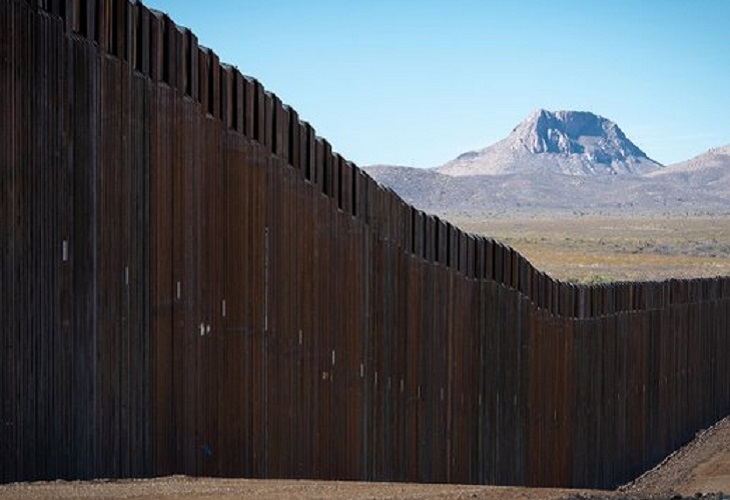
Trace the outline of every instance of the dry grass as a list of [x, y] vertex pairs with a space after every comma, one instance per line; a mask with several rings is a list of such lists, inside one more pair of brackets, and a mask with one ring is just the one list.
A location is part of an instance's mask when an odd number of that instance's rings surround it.
[[587, 217], [540, 219], [502, 219], [482, 220], [466, 217], [446, 217], [462, 229], [501, 240], [519, 251], [536, 266], [561, 280], [579, 282], [593, 282], [676, 279], [730, 275], [730, 216], [710, 217], [649, 218]]

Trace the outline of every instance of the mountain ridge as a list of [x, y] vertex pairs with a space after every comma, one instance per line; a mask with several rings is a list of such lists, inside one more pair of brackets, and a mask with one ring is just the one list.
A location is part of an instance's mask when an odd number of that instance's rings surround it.
[[[450, 212], [507, 215], [514, 213], [541, 214], [618, 214], [632, 216], [653, 215], [730, 214], [730, 144], [711, 149], [686, 161], [664, 166], [654, 161], [628, 139], [617, 125], [597, 115], [585, 112], [554, 112], [560, 124], [550, 123], [550, 112], [538, 110], [515, 128], [507, 138], [481, 150], [465, 152], [441, 167], [425, 169], [411, 167], [373, 166], [364, 168], [376, 181], [390, 188], [417, 208], [442, 214]], [[608, 157], [602, 165], [585, 168], [584, 162], [588, 161], [586, 148], [605, 138], [601, 145]], [[491, 155], [494, 159], [494, 146], [501, 145], [497, 152], [510, 158], [498, 168], [479, 168], [475, 163]], [[608, 167], [613, 166], [613, 161], [631, 159], [620, 173]], [[617, 146], [611, 152], [604, 149], [610, 144]], [[554, 157], [562, 158], [563, 164], [555, 164]], [[583, 155], [578, 160], [570, 155]], [[551, 134], [544, 131], [557, 130]]]
[[730, 144], [712, 148], [687, 160], [670, 165], [661, 171], [657, 171], [646, 174], [650, 177], [673, 174], [681, 172], [696, 172], [717, 167], [721, 167], [726, 164], [730, 164]]

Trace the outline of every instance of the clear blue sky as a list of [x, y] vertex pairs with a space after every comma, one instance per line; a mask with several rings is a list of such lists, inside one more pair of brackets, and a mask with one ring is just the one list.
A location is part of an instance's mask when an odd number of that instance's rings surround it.
[[681, 161], [713, 147], [730, 144], [730, 0], [532, 0], [512, 1], [472, 0], [207, 0], [142, 0], [146, 5], [166, 12], [179, 24], [193, 29], [202, 44], [213, 49], [225, 61], [258, 80], [296, 110], [345, 157], [361, 166], [380, 163], [427, 167], [438, 166], [465, 151], [485, 147], [504, 137], [535, 108], [593, 111], [616, 122], [636, 144], [657, 161], [667, 164]]

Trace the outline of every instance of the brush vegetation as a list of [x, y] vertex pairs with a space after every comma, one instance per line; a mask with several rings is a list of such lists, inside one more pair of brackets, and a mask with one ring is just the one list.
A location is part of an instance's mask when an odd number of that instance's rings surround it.
[[582, 283], [603, 283], [617, 281], [637, 281], [710, 277], [730, 275], [730, 216], [649, 218], [613, 217], [560, 217], [552, 218], [528, 217], [515, 219], [497, 218], [492, 219], [460, 215], [444, 215], [448, 220], [465, 230], [502, 241], [520, 252], [538, 268], [561, 280]]

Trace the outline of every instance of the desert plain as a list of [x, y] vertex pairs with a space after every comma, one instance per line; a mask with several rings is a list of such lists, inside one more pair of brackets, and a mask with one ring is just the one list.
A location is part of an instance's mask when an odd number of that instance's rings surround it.
[[698, 278], [730, 275], [730, 215], [660, 216], [637, 216], [616, 214], [603, 216], [560, 215], [555, 216], [523, 215], [516, 217], [494, 217], [443, 213], [443, 217], [464, 230], [499, 240], [520, 252], [539, 269], [562, 281], [582, 283], [597, 283], [617, 281], [657, 281], [674, 278]]

